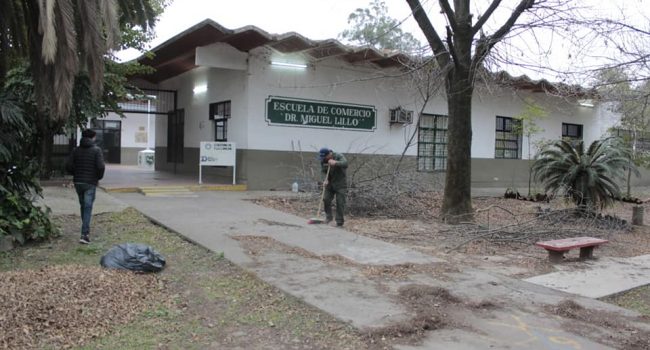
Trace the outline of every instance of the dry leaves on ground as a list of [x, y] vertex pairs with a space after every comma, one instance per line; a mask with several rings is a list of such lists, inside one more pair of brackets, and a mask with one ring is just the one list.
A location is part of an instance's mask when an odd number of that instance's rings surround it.
[[40, 348], [47, 345], [57, 348], [67, 348], [80, 345], [92, 338], [103, 335], [116, 325], [125, 324], [141, 311], [150, 297], [158, 293], [158, 284], [156, 276], [139, 274], [126, 271], [108, 270], [97, 267], [88, 267], [72, 265], [46, 267], [38, 270], [21, 270], [0, 273], [0, 330], [0, 348], [12, 349]]
[[[650, 226], [627, 229], [605, 225], [599, 220], [580, 220], [561, 213], [574, 205], [559, 198], [549, 202], [533, 202], [497, 197], [482, 197], [473, 199], [475, 214], [472, 222], [464, 225], [449, 225], [437, 220], [441, 201], [440, 194], [432, 193], [428, 196], [410, 199], [424, 203], [412, 204], [420, 208], [429, 208], [428, 212], [417, 217], [395, 218], [380, 215], [366, 216], [347, 215], [345, 227], [352, 232], [402, 245], [435, 255], [443, 255], [452, 262], [457, 258], [465, 264], [478, 265], [495, 264], [499, 267], [508, 266], [511, 274], [526, 276], [549, 272], [553, 267], [548, 262], [546, 251], [534, 245], [535, 241], [581, 236], [603, 237], [611, 242], [602, 247], [596, 255], [600, 257], [628, 257], [650, 253]], [[307, 196], [294, 198], [269, 197], [256, 199], [255, 203], [304, 217], [312, 217], [320, 199]], [[634, 204], [617, 202], [613, 206], [604, 210], [602, 214], [630, 221]], [[504, 257], [493, 262], [485, 260], [487, 256]], [[558, 215], [545, 215], [550, 211]]]

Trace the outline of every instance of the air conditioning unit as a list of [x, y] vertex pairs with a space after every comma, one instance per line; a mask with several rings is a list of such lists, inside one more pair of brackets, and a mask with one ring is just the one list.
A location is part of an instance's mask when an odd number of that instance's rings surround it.
[[408, 124], [412, 123], [413, 119], [413, 111], [403, 109], [400, 107], [393, 109], [390, 110], [390, 123], [393, 124], [397, 123], [404, 124]]

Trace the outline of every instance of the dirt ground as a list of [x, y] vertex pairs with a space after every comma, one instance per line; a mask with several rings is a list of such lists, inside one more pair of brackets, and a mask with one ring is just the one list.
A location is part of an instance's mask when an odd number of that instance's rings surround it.
[[[563, 200], [557, 199], [548, 203], [491, 197], [475, 198], [472, 203], [476, 213], [472, 223], [457, 225], [448, 225], [437, 220], [441, 199], [439, 194], [433, 194], [428, 203], [414, 203], [423, 207], [431, 208], [427, 215], [405, 219], [388, 218], [377, 215], [372, 217], [346, 216], [345, 229], [359, 234], [404, 246], [445, 259], [453, 264], [494, 269], [517, 278], [524, 278], [554, 271], [559, 268], [564, 269], [585, 267], [578, 259], [579, 250], [573, 250], [565, 255], [567, 264], [553, 264], [548, 261], [548, 254], [544, 249], [534, 245], [536, 241], [581, 236], [589, 236], [607, 239], [609, 243], [594, 251], [594, 257], [631, 257], [650, 253], [650, 226], [629, 226], [634, 204], [618, 202], [612, 207], [604, 210], [602, 215], [610, 215], [602, 220], [594, 218], [577, 220], [571, 217], [546, 215], [547, 212], [560, 213], [571, 206]], [[318, 200], [311, 197], [294, 198], [280, 197], [265, 197], [254, 201], [258, 204], [307, 218], [313, 217]], [[626, 220], [628, 224], [610, 221], [611, 216]], [[491, 231], [495, 233], [481, 237]], [[642, 205], [647, 208], [647, 203]]]
[[[650, 253], [650, 226], [630, 226], [633, 204], [618, 202], [613, 206], [603, 211], [600, 218], [576, 218], [570, 215], [552, 215], [548, 213], [561, 213], [572, 206], [561, 200], [542, 203], [491, 197], [477, 198], [472, 202], [476, 213], [472, 222], [458, 225], [449, 225], [436, 220], [440, 206], [440, 195], [433, 195], [429, 203], [413, 203], [423, 208], [429, 208], [429, 214], [407, 219], [395, 219], [376, 215], [372, 217], [347, 216], [345, 226], [347, 230], [366, 236], [391, 242], [442, 258], [455, 267], [470, 266], [491, 270], [517, 278], [524, 278], [554, 271], [587, 268], [578, 258], [579, 251], [570, 252], [562, 264], [550, 264], [546, 250], [533, 245], [538, 241], [579, 236], [592, 236], [606, 239], [610, 241], [594, 252], [595, 257], [631, 257]], [[548, 306], [549, 317], [559, 316], [567, 320], [566, 325], [576, 333], [614, 347], [624, 349], [647, 349], [650, 344], [650, 332], [637, 330], [621, 317], [583, 308], [568, 300], [560, 305]], [[445, 303], [438, 301], [445, 291], [429, 291], [425, 289], [416, 291], [400, 291], [401, 297], [409, 305], [414, 306], [416, 317], [406, 326], [389, 327], [378, 332], [383, 337], [400, 341], [410, 338], [417, 343], [420, 334], [427, 330], [455, 326], [446, 324], [445, 308], [491, 309], [498, 306], [488, 303], [484, 305], [468, 305], [460, 300], [453, 301], [453, 296], [445, 298]], [[618, 295], [607, 297], [603, 301], [636, 311], [643, 315], [639, 321], [646, 322], [650, 320], [650, 286], [644, 286]], [[313, 197], [303, 196], [298, 198], [270, 197], [256, 199], [255, 203], [307, 218], [314, 217], [313, 207], [318, 203]], [[599, 336], [604, 328], [613, 333], [608, 336]], [[408, 302], [417, 295], [416, 302]]]

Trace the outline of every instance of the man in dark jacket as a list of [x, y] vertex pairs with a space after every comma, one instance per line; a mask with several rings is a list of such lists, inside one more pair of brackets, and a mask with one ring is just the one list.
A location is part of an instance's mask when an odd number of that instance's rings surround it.
[[325, 190], [323, 198], [327, 224], [333, 220], [332, 208], [331, 207], [332, 201], [336, 196], [336, 226], [341, 227], [344, 223], [344, 212], [346, 200], [347, 187], [346, 172], [348, 166], [348, 162], [343, 154], [333, 152], [331, 149], [323, 148], [319, 150], [319, 158], [321, 162], [322, 172], [324, 175], [328, 174], [323, 182], [323, 186], [325, 186]]
[[66, 165], [66, 170], [73, 175], [73, 181], [79, 200], [82, 223], [80, 243], [85, 244], [90, 244], [89, 235], [93, 204], [95, 198], [96, 188], [99, 180], [103, 178], [105, 167], [102, 150], [95, 143], [96, 134], [93, 130], [87, 129], [82, 132], [82, 137], [80, 141], [79, 147], [75, 148], [69, 158]]

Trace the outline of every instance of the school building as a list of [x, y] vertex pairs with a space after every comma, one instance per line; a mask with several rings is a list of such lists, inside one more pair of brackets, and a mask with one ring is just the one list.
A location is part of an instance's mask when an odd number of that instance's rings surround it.
[[[151, 50], [155, 56], [143, 56], [137, 61], [155, 68], [155, 73], [134, 78], [133, 82], [142, 89], [142, 95], [124, 103], [127, 119], [111, 116], [95, 123], [107, 130], [119, 123], [119, 163], [135, 164], [138, 152], [148, 147], [155, 150], [155, 169], [189, 173], [199, 173], [199, 146], [202, 141], [234, 141], [237, 151], [237, 182], [247, 184], [249, 189], [289, 189], [305, 157], [311, 161], [319, 148], [325, 146], [348, 155], [379, 157], [392, 161], [405, 151], [408, 169], [419, 171], [424, 178], [444, 176], [447, 138], [447, 105], [442, 78], [435, 78], [429, 95], [423, 94], [424, 72], [406, 69], [415, 61], [400, 53], [388, 53], [365, 47], [350, 47], [333, 40], [310, 40], [297, 33], [271, 34], [253, 26], [230, 30], [211, 20], [204, 20]], [[489, 187], [523, 186], [527, 184], [529, 160], [540, 141], [565, 137], [592, 142], [608, 132], [621, 119], [583, 90], [501, 73], [492, 75], [492, 80], [477, 82], [472, 104], [472, 181], [474, 186]], [[542, 108], [547, 115], [534, 121], [540, 129], [529, 138], [517, 131], [518, 119], [531, 104]], [[215, 168], [206, 170], [228, 176], [230, 169]]]

